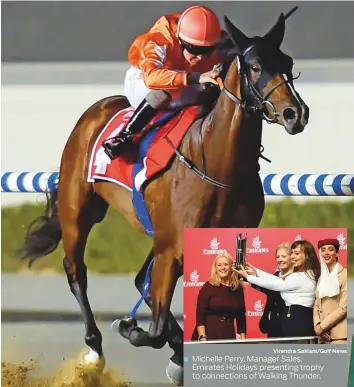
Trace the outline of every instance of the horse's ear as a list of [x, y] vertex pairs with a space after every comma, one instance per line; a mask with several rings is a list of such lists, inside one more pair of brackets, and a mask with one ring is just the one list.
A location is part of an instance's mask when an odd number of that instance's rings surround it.
[[274, 47], [279, 48], [283, 40], [285, 32], [285, 17], [283, 13], [281, 13], [280, 17], [276, 23], [267, 34], [263, 36], [263, 39], [267, 41], [268, 43]]
[[249, 38], [245, 35], [229, 20], [227, 16], [224, 16], [225, 27], [239, 54], [242, 54], [244, 50], [248, 47], [249, 43]]

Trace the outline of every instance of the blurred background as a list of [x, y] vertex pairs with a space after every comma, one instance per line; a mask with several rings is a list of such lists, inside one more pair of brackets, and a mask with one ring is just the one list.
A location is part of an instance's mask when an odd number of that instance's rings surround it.
[[[1, 171], [8, 171], [58, 171], [63, 148], [71, 131], [82, 113], [92, 104], [105, 96], [124, 93], [122, 85], [127, 67], [127, 49], [136, 35], [145, 31], [163, 14], [183, 11], [187, 6], [204, 3], [180, 2], [61, 2], [3, 1], [1, 14], [2, 30], [2, 112]], [[263, 35], [272, 27], [281, 12], [287, 13], [295, 4], [301, 7], [288, 19], [282, 50], [295, 58], [294, 74], [302, 73], [295, 86], [310, 108], [310, 121], [304, 132], [296, 136], [289, 136], [281, 126], [264, 124], [263, 138], [264, 154], [273, 161], [269, 164], [260, 158], [261, 173], [353, 173], [352, 144], [354, 137], [351, 120], [354, 91], [354, 26], [351, 19], [354, 11], [354, 2], [213, 2], [204, 2], [222, 19], [226, 15], [248, 36]], [[127, 226], [121, 226], [121, 217], [110, 213], [105, 223], [109, 226], [100, 225], [94, 230], [87, 256], [90, 270], [106, 272], [134, 272], [145, 257], [151, 241], [138, 235]], [[344, 215], [353, 205], [351, 198], [313, 199], [299, 198], [284, 200], [280, 198], [266, 199], [272, 203], [267, 210], [262, 225], [276, 227], [326, 227], [351, 227], [354, 222]], [[3, 241], [3, 270], [18, 270], [18, 261], [9, 258], [20, 242], [27, 224], [44, 207], [33, 204], [44, 203], [44, 194], [2, 193]], [[53, 268], [61, 270], [61, 251], [57, 251], [56, 259], [47, 258], [33, 269]], [[115, 236], [118, 230], [123, 230], [123, 240], [131, 239], [131, 245], [123, 244]], [[307, 211], [311, 207], [316, 205], [316, 211]], [[138, 237], [141, 244], [133, 243]], [[332, 216], [339, 211], [342, 216]], [[283, 211], [285, 205], [292, 208]], [[305, 207], [298, 204], [307, 202]], [[19, 207], [24, 203], [32, 204]]]
[[[300, 6], [287, 22], [282, 50], [295, 59], [294, 74], [302, 73], [295, 86], [310, 108], [310, 121], [303, 134], [291, 138], [280, 126], [264, 124], [263, 141], [264, 155], [272, 160], [271, 164], [260, 159], [261, 173], [354, 173], [352, 146], [354, 138], [352, 118], [354, 90], [353, 2], [269, 2], [265, 1], [229, 2], [175, 2], [33, 1], [1, 1], [1, 93], [1, 172], [51, 172], [58, 171], [62, 152], [68, 137], [81, 114], [94, 102], [109, 95], [122, 94], [124, 75], [129, 66], [127, 62], [127, 50], [134, 36], [145, 31], [163, 14], [183, 11], [189, 5], [204, 4], [213, 9], [221, 19], [225, 14], [248, 36], [265, 34], [273, 25], [281, 12], [288, 12], [295, 4]], [[6, 356], [30, 356], [45, 353], [44, 364], [47, 371], [56, 363], [55, 356], [67, 356], [67, 348], [76, 349], [84, 332], [83, 323], [65, 323], [81, 319], [77, 303], [68, 288], [62, 267], [63, 250], [60, 244], [57, 251], [38, 262], [30, 273], [26, 264], [18, 260], [15, 253], [23, 241], [28, 224], [45, 211], [45, 194], [1, 193], [2, 310], [3, 349], [7, 349]], [[144, 357], [139, 372], [134, 367], [139, 356], [150, 356], [149, 349], [137, 351], [124, 341], [123, 352], [117, 350], [118, 341], [106, 322], [127, 314], [139, 298], [132, 281], [152, 246], [150, 239], [132, 230], [117, 213], [110, 211], [103, 223], [95, 227], [90, 236], [85, 257], [89, 272], [89, 297], [107, 341], [106, 345], [116, 363], [124, 365], [127, 374], [144, 384], [147, 374], [154, 386], [165, 382], [164, 367], [157, 369]], [[353, 198], [327, 198], [279, 198], [267, 199], [267, 206], [261, 227], [347, 227], [351, 275], [353, 271], [354, 253], [353, 235], [354, 225], [354, 205]], [[172, 307], [182, 325], [182, 285], [180, 280]], [[168, 348], [155, 353], [155, 360], [166, 363]], [[143, 304], [139, 319], [149, 319], [150, 313]], [[45, 352], [48, 341], [55, 344], [56, 352]]]
[[[271, 164], [260, 159], [261, 173], [354, 173], [352, 147], [354, 136], [352, 119], [354, 90], [353, 2], [250, 2], [164, 2], [136, 1], [132, 2], [34, 1], [1, 1], [1, 83], [2, 87], [1, 110], [1, 171], [58, 172], [62, 152], [68, 137], [81, 114], [94, 102], [109, 95], [122, 94], [124, 75], [129, 66], [127, 62], [127, 51], [131, 42], [136, 35], [145, 31], [163, 14], [178, 12], [193, 4], [205, 4], [215, 11], [221, 19], [225, 14], [248, 36], [263, 35], [272, 27], [281, 12], [287, 13], [295, 4], [300, 6], [287, 22], [282, 50], [295, 59], [294, 74], [302, 73], [294, 85], [310, 108], [310, 121], [303, 134], [291, 137], [280, 126], [264, 124], [263, 141], [264, 155], [272, 160]], [[2, 227], [2, 321], [21, 321], [25, 313], [29, 320], [81, 320], [76, 302], [62, 276], [62, 247], [35, 265], [30, 276], [26, 264], [18, 260], [15, 253], [23, 241], [26, 230], [31, 221], [45, 211], [45, 194], [27, 194], [1, 193]], [[117, 213], [110, 211], [103, 223], [95, 227], [89, 239], [86, 256], [89, 273], [89, 293], [93, 308], [102, 320], [110, 320], [121, 314], [126, 314], [138, 298], [132, 279], [150, 250], [152, 241], [132, 230]], [[347, 227], [349, 255], [354, 262], [353, 225], [354, 202], [352, 198], [268, 199], [262, 227]], [[179, 282], [172, 308], [182, 319], [182, 290]], [[162, 368], [153, 378], [155, 383], [165, 380]], [[24, 330], [19, 346], [23, 346], [28, 336], [28, 326]], [[144, 305], [140, 312], [142, 317], [150, 315]], [[81, 322], [77, 328], [80, 335], [84, 333]], [[77, 333], [71, 330], [67, 337], [76, 337]], [[11, 326], [2, 328], [11, 335]], [[141, 381], [147, 375], [142, 368]], [[146, 372], [152, 372], [148, 361]], [[9, 341], [7, 345], [13, 347], [14, 343]]]

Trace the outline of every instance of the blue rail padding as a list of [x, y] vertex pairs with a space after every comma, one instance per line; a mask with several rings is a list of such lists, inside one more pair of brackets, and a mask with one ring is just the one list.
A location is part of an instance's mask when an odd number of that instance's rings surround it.
[[36, 192], [38, 193], [48, 191], [46, 190], [52, 191], [56, 188], [59, 176], [59, 172], [7, 172], [1, 174], [1, 184], [2, 192], [22, 192], [27, 193]]
[[301, 195], [302, 196], [309, 196], [309, 193], [306, 188], [306, 181], [310, 175], [311, 174], [303, 174], [299, 179], [298, 184], [298, 188]]
[[56, 186], [57, 187], [59, 176], [58, 172], [57, 174], [52, 174], [48, 179], [48, 190], [51, 191], [55, 190]]
[[39, 183], [40, 181], [40, 177], [44, 174], [41, 172], [39, 172], [35, 174], [33, 178], [33, 187], [36, 192], [41, 192], [42, 189], [41, 188]]
[[2, 173], [1, 178], [1, 188], [2, 192], [13, 192], [9, 187], [7, 183], [8, 179], [8, 177], [13, 173], [11, 172], [5, 172], [7, 173]]
[[293, 174], [286, 174], [281, 180], [280, 188], [285, 195], [287, 196], [291, 196], [291, 191], [289, 189], [289, 181]]
[[269, 174], [265, 176], [263, 182], [263, 189], [266, 195], [275, 195], [275, 193], [272, 189], [272, 179], [277, 175], [273, 174]]
[[[334, 196], [354, 196], [354, 174], [275, 174], [260, 174], [265, 195], [270, 196], [318, 196], [323, 197]], [[44, 192], [47, 188], [50, 192], [55, 189], [58, 181], [59, 176], [59, 172], [5, 172], [1, 174], [1, 192]]]
[[324, 182], [325, 178], [329, 175], [326, 174], [325, 175], [321, 175], [316, 179], [315, 186], [316, 192], [321, 196], [327, 196], [327, 195], [324, 189]]
[[341, 186], [341, 182], [346, 175], [342, 174], [340, 174], [335, 177], [333, 181], [333, 189], [336, 195], [342, 195], [344, 194]]

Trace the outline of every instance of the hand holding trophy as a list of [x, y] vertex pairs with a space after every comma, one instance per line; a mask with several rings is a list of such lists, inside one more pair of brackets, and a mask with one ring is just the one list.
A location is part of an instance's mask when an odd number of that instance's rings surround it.
[[[245, 266], [246, 259], [247, 243], [247, 233], [245, 237], [246, 238], [242, 238], [242, 234], [241, 233], [237, 235], [236, 240], [236, 259], [233, 266], [235, 270], [240, 270], [243, 268], [240, 266]], [[239, 279], [242, 281], [246, 281], [243, 277], [239, 275]]]

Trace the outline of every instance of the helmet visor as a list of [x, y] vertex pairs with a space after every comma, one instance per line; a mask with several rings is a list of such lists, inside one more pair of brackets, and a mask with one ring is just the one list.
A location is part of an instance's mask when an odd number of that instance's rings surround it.
[[188, 43], [180, 39], [182, 47], [191, 54], [194, 55], [198, 56], [199, 55], [211, 55], [214, 51], [216, 47], [215, 45], [213, 46], [196, 46]]

